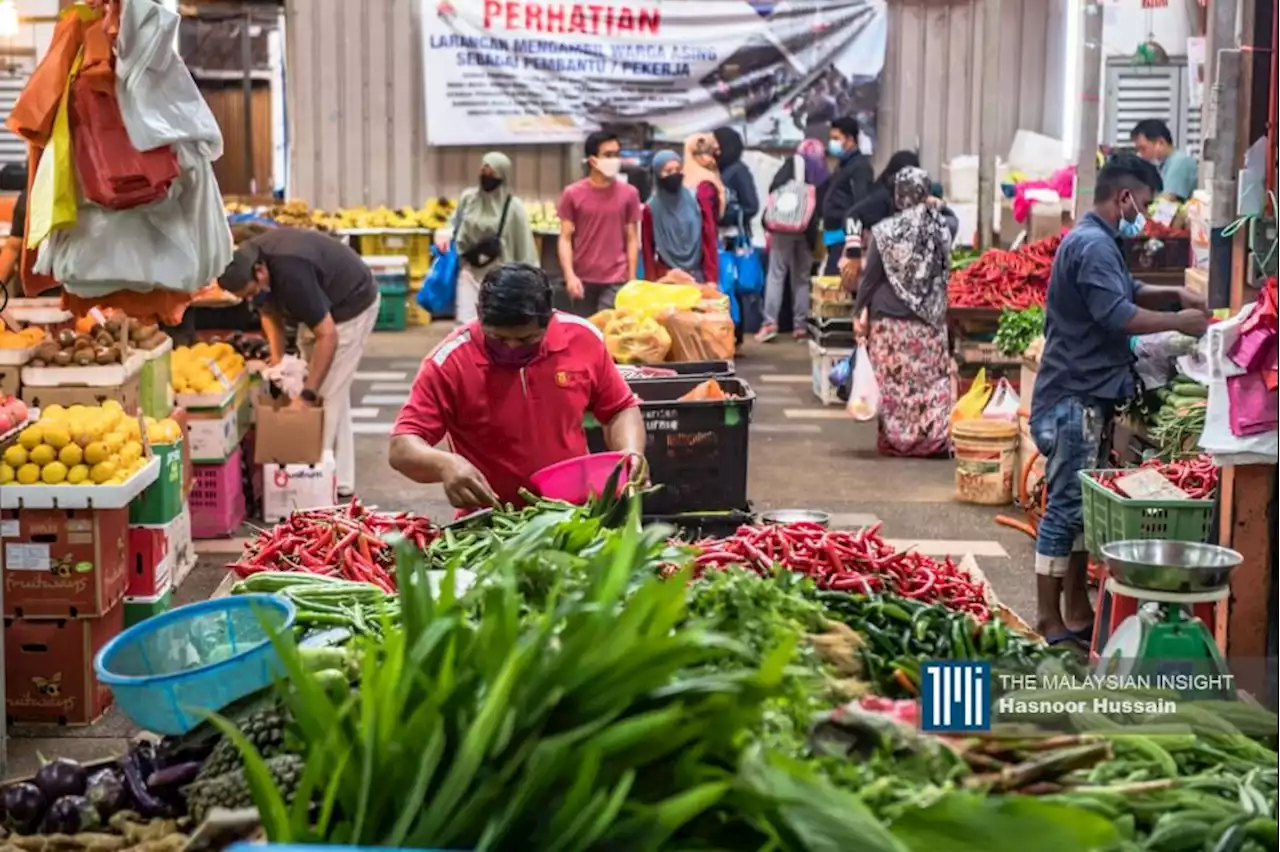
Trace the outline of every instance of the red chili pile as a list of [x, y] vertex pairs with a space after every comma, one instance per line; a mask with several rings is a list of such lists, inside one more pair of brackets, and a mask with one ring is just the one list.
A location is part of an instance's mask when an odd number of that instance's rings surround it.
[[[1210, 456], [1202, 454], [1198, 457], [1168, 461], [1153, 459], [1143, 463], [1140, 467], [1157, 470], [1165, 479], [1185, 492], [1189, 498], [1201, 500], [1213, 499], [1216, 494], [1219, 480], [1219, 469], [1213, 462]], [[1117, 486], [1115, 480], [1127, 472], [1123, 470], [1101, 471], [1093, 474], [1094, 479], [1114, 493], [1129, 499]]]
[[878, 536], [879, 525], [857, 532], [830, 531], [815, 523], [801, 522], [785, 525], [741, 526], [734, 536], [723, 539], [706, 539], [694, 544], [702, 550], [695, 560], [695, 573], [739, 564], [762, 573], [771, 572], [775, 564], [810, 576], [821, 589], [871, 594], [890, 591], [900, 596], [944, 605], [953, 610], [968, 612], [981, 622], [991, 617], [982, 587], [948, 558], [942, 561], [918, 553], [896, 551]]
[[395, 514], [372, 512], [354, 499], [346, 506], [297, 512], [270, 530], [263, 530], [245, 546], [245, 552], [237, 562], [226, 566], [242, 578], [264, 571], [302, 572], [338, 576], [351, 581], [370, 583], [390, 593], [395, 591], [393, 547], [382, 539], [390, 533], [399, 533], [423, 551], [437, 537], [438, 531], [427, 519], [402, 512]]
[[1007, 308], [1018, 310], [1044, 305], [1053, 259], [1062, 237], [1055, 235], [1023, 246], [1015, 251], [991, 249], [980, 256], [977, 261], [951, 274], [948, 283], [948, 302], [951, 307]]

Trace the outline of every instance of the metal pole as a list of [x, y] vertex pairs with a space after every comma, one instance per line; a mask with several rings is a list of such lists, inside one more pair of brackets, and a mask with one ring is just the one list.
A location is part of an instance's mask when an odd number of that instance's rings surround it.
[[[980, 87], [984, 94], [979, 126], [978, 215], [979, 250], [985, 251], [993, 245], [995, 192], [995, 170], [997, 154], [999, 122], [1001, 101], [997, 94], [999, 84], [1000, 0], [983, 0], [983, 41], [984, 51], [981, 73]], [[1005, 243], [1012, 241], [1014, 235], [1001, 235]]]
[[1203, 160], [1211, 165], [1210, 244], [1210, 260], [1208, 294], [1211, 307], [1217, 308], [1230, 306], [1232, 286], [1232, 239], [1223, 236], [1222, 231], [1235, 220], [1237, 208], [1237, 173], [1240, 162], [1237, 149], [1238, 126], [1237, 115], [1241, 102], [1241, 69], [1243, 56], [1240, 50], [1222, 50], [1217, 55], [1215, 81], [1211, 96], [1214, 121], [1208, 156]]
[[251, 32], [253, 18], [251, 8], [244, 7], [241, 28], [241, 43], [243, 83], [243, 107], [244, 177], [247, 193], [251, 196], [256, 195], [256, 179], [254, 165], [253, 112], [253, 79], [254, 65]]
[[1100, 99], [1102, 84], [1103, 8], [1097, 0], [1084, 0], [1081, 12], [1083, 19], [1080, 29], [1080, 97], [1075, 202], [1075, 218], [1079, 218], [1093, 206], [1096, 180], [1100, 121]]

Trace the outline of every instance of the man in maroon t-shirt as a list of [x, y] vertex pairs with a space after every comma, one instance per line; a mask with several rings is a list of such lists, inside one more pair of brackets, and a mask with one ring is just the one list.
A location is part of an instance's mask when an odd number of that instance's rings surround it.
[[561, 227], [558, 245], [558, 255], [566, 280], [566, 288], [577, 309], [585, 316], [614, 307], [615, 295], [622, 285], [636, 278], [639, 247], [640, 198], [635, 188], [617, 180], [621, 165], [619, 140], [616, 135], [599, 131], [588, 135], [584, 146], [590, 171], [587, 177], [572, 184], [563, 191], [557, 208]]

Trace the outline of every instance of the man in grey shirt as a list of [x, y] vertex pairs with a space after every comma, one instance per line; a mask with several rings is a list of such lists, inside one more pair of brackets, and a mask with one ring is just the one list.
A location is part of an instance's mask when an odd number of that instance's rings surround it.
[[301, 348], [308, 361], [308, 373], [303, 391], [292, 403], [294, 407], [324, 406], [324, 445], [334, 451], [337, 468], [338, 494], [345, 499], [355, 491], [354, 437], [351, 420], [350, 388], [367, 340], [375, 324], [380, 303], [379, 289], [366, 263], [356, 252], [327, 233], [280, 227], [241, 243], [219, 282], [222, 289], [252, 301], [259, 310], [274, 365], [284, 357], [286, 320], [298, 323]]

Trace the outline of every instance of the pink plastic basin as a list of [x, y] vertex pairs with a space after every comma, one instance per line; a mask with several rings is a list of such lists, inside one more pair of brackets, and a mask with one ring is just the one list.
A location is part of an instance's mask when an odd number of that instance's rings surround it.
[[606, 452], [578, 457], [543, 468], [532, 475], [531, 482], [535, 490], [543, 497], [578, 504], [586, 503], [590, 498], [601, 494], [614, 470], [623, 459], [629, 459], [618, 482], [619, 493], [625, 487], [634, 468], [634, 458], [628, 458], [629, 454], [621, 452]]

